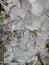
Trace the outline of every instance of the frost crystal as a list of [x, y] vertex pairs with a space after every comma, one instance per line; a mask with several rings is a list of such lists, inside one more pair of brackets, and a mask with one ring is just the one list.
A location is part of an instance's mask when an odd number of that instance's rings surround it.
[[3, 54], [4, 59], [4, 63], [3, 60], [0, 65], [2, 64], [5, 65], [3, 64], [10, 65], [49, 65], [49, 1], [47, 0], [0, 0], [1, 8], [0, 7], [0, 12], [6, 13], [7, 14], [5, 18], [2, 20], [0, 20], [0, 38], [3, 43], [4, 47], [5, 47], [4, 54], [2, 53], [1, 52], [3, 50], [0, 50], [0, 52], [1, 54], [0, 55]]

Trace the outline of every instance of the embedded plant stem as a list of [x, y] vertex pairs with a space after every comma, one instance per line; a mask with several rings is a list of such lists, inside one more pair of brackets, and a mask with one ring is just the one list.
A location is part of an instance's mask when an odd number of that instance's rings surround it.
[[45, 65], [44, 64], [40, 56], [40, 54], [37, 54], [39, 60], [41, 64], [41, 65]]

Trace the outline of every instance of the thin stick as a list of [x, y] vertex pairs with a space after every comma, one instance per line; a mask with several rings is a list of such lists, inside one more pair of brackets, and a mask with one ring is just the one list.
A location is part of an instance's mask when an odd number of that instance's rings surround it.
[[40, 56], [40, 54], [37, 54], [39, 60], [41, 64], [41, 65], [45, 65], [44, 64]]

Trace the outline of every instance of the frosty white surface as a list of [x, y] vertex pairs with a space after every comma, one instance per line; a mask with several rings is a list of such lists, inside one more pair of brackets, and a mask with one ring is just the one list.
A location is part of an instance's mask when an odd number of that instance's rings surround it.
[[41, 15], [43, 11], [42, 5], [39, 3], [33, 3], [31, 9], [31, 10], [34, 15], [38, 17], [41, 16]]
[[37, 0], [28, 0], [31, 4], [35, 2]]
[[[25, 65], [25, 63], [29, 63], [33, 62], [32, 65], [37, 65], [35, 64], [40, 65], [40, 62], [37, 56], [37, 54], [40, 54], [42, 60], [44, 64], [45, 65], [46, 63], [46, 58], [45, 60], [46, 54], [48, 54], [46, 46], [47, 41], [46, 43], [46, 41], [49, 37], [48, 38], [49, 32], [49, 18], [48, 14], [49, 16], [48, 12], [46, 12], [49, 8], [49, 1], [47, 0], [26, 0], [28, 1], [24, 0], [19, 1], [21, 0], [12, 0], [14, 1], [10, 0], [5, 1], [8, 3], [8, 6], [4, 5], [1, 0], [2, 5], [3, 4], [5, 11], [9, 16], [9, 18], [4, 19], [3, 22], [4, 26], [3, 28], [6, 33], [7, 31], [7, 34], [5, 34], [5, 40], [6, 44], [5, 46], [7, 50], [4, 55], [4, 62], [9, 64], [10, 65]], [[15, 60], [15, 62], [11, 62], [14, 60]], [[10, 34], [9, 32], [10, 30]], [[29, 65], [31, 65], [30, 63]]]

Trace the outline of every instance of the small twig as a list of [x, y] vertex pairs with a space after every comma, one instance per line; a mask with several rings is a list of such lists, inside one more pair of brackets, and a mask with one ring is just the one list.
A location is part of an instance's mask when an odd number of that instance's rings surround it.
[[44, 64], [40, 56], [40, 54], [37, 54], [39, 60], [41, 64], [41, 65], [45, 65]]

